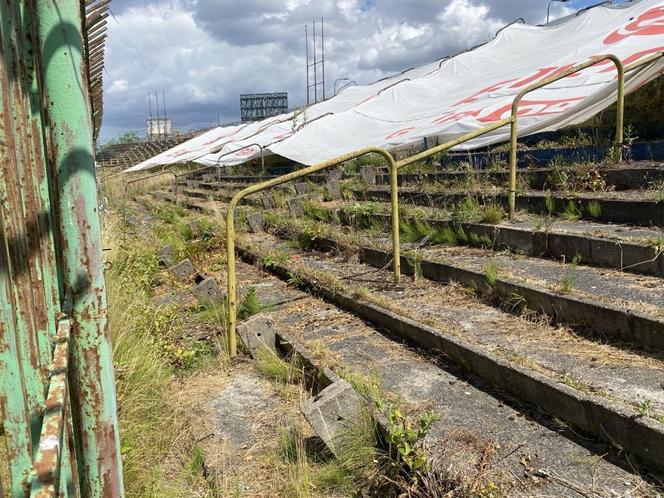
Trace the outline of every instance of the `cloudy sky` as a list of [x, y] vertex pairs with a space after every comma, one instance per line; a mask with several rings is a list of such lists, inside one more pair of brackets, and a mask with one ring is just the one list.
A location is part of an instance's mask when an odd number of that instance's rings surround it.
[[[239, 94], [287, 90], [291, 108], [306, 102], [304, 25], [325, 17], [326, 95], [332, 94], [334, 79], [348, 77], [360, 84], [368, 83], [387, 75], [486, 42], [504, 25], [519, 17], [534, 25], [545, 21], [548, 0], [113, 0], [110, 5], [115, 18], [109, 18], [106, 62], [104, 120], [101, 135], [102, 141], [128, 130], [144, 133], [149, 93], [165, 91], [167, 112], [175, 128], [184, 130], [206, 127], [216, 123], [219, 114], [221, 122], [239, 121]], [[570, 0], [564, 4], [555, 2], [550, 9], [552, 19], [596, 2], [588, 0]]]

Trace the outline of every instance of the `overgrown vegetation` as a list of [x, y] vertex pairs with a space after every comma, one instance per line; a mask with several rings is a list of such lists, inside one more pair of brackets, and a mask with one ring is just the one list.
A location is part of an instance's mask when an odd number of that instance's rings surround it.
[[[179, 477], [164, 474], [163, 464], [175, 441], [187, 429], [182, 427], [178, 407], [173, 405], [169, 394], [175, 378], [206, 362], [210, 355], [208, 343], [182, 338], [183, 320], [174, 305], [157, 306], [151, 297], [160, 280], [160, 271], [153, 246], [137, 238], [122, 239], [113, 236], [114, 249], [110, 259], [113, 264], [107, 275], [110, 327], [113, 332], [113, 359], [115, 368], [121, 435], [121, 442], [127, 497], [155, 496], [174, 497], [181, 495], [172, 481]], [[118, 233], [114, 227], [107, 227], [107, 232]]]

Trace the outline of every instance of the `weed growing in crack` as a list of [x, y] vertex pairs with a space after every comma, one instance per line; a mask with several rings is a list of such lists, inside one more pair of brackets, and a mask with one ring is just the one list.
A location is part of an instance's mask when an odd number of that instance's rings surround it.
[[281, 249], [276, 249], [270, 251], [262, 258], [261, 263], [263, 267], [267, 269], [271, 269], [282, 264], [290, 259], [290, 255], [285, 251]]
[[581, 212], [574, 201], [570, 200], [567, 205], [565, 209], [560, 213], [560, 217], [565, 220], [570, 221], [575, 221], [581, 219]]
[[637, 405], [637, 411], [640, 417], [647, 417], [650, 415], [652, 407], [651, 401], [648, 399], [647, 399], [640, 401]]
[[407, 251], [406, 256], [409, 263], [413, 269], [413, 277], [416, 282], [421, 279], [423, 275], [422, 268], [422, 263], [424, 256], [422, 251], [417, 250]]
[[479, 203], [473, 196], [466, 196], [463, 201], [455, 205], [452, 215], [452, 220], [459, 222], [465, 222], [478, 219], [482, 214]]
[[588, 203], [586, 208], [588, 213], [590, 217], [594, 218], [598, 218], [600, 217], [602, 212], [601, 208], [601, 204], [597, 201], [593, 200]]
[[551, 217], [556, 210], [556, 201], [552, 196], [550, 191], [548, 191], [545, 196], [544, 198], [544, 202], [547, 214]]
[[485, 223], [492, 224], [500, 224], [503, 218], [504, 214], [502, 207], [496, 203], [490, 203], [484, 207], [482, 215], [480, 221]]
[[286, 361], [280, 357], [268, 347], [263, 347], [258, 350], [256, 357], [256, 367], [262, 374], [271, 379], [284, 384], [293, 384], [302, 381], [302, 373], [296, 361]]
[[562, 277], [560, 279], [556, 286], [556, 290], [562, 293], [567, 293], [571, 292], [574, 286], [576, 279], [577, 267], [581, 259], [580, 255], [575, 255], [572, 261]]
[[484, 273], [486, 281], [490, 288], [493, 289], [495, 288], [497, 282], [499, 270], [499, 266], [497, 262], [491, 260], [486, 263], [484, 269]]
[[261, 312], [264, 308], [264, 307], [257, 295], [255, 287], [249, 286], [241, 301], [237, 311], [237, 316], [238, 320], [244, 320]]

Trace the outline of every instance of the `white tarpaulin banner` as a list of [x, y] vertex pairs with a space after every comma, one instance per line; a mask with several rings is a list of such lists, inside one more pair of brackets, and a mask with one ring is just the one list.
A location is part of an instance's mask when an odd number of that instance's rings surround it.
[[[440, 143], [478, 129], [509, 116], [514, 98], [519, 91], [531, 84], [557, 74], [598, 55], [614, 54], [626, 65], [664, 50], [664, 0], [642, 0], [617, 7], [599, 6], [582, 12], [558, 24], [535, 26], [515, 23], [501, 30], [492, 41], [475, 49], [444, 60], [409, 70], [371, 85], [351, 87], [336, 97], [308, 108], [305, 113], [284, 115], [248, 125], [216, 129], [132, 168], [136, 170], [188, 160], [208, 165], [235, 164], [259, 157], [261, 152], [277, 154], [304, 164], [314, 164], [363, 147], [374, 146], [396, 149], [420, 143], [426, 137]], [[615, 65], [609, 60], [529, 93], [521, 102], [519, 108], [519, 136], [526, 135], [581, 123], [616, 102], [617, 85]], [[660, 59], [655, 63], [626, 75], [626, 90], [631, 92], [664, 71], [664, 61]], [[456, 147], [470, 149], [508, 140], [509, 130], [507, 126]], [[213, 149], [221, 152], [204, 155]]]

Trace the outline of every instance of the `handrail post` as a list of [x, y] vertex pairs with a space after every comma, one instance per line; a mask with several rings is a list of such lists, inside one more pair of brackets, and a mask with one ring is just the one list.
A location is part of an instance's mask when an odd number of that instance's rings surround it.
[[606, 60], [610, 60], [615, 64], [618, 74], [616, 135], [615, 139], [616, 155], [614, 159], [618, 162], [622, 156], [624, 97], [625, 69], [621, 61], [617, 56], [610, 54], [595, 56], [584, 63], [572, 67], [567, 70], [526, 87], [517, 94], [513, 101], [511, 113], [510, 144], [510, 166], [508, 196], [508, 216], [510, 220], [514, 219], [516, 199], [516, 179], [518, 124], [518, 104], [526, 94], [588, 68]]
[[518, 117], [516, 113], [513, 112], [510, 121], [510, 155], [509, 153], [510, 161], [509, 181], [508, 194], [508, 218], [512, 220], [515, 212], [516, 196], [516, 175], [517, 153], [517, 129], [518, 125], [517, 121]]
[[400, 227], [398, 193], [398, 167], [392, 155], [386, 152], [383, 156], [387, 160], [390, 170], [390, 189], [391, 211], [392, 244], [393, 248], [393, 270], [395, 283], [399, 284], [401, 280], [400, 257]]
[[395, 283], [400, 283], [400, 254], [397, 179], [398, 166], [392, 155], [384, 149], [372, 147], [368, 147], [277, 177], [248, 187], [237, 193], [228, 204], [226, 222], [227, 252], [227, 297], [228, 303], [227, 310], [228, 314], [227, 318], [228, 326], [227, 332], [228, 350], [230, 356], [234, 357], [237, 353], [236, 324], [237, 320], [236, 312], [237, 308], [235, 246], [234, 211], [240, 201], [247, 196], [288, 182], [331, 167], [346, 161], [371, 153], [379, 154], [385, 158], [390, 168], [391, 208], [392, 224], [393, 268]]

